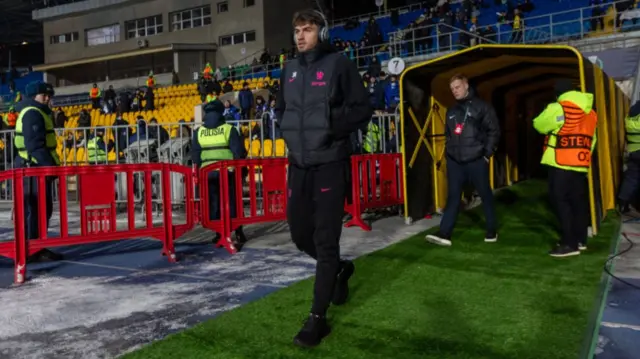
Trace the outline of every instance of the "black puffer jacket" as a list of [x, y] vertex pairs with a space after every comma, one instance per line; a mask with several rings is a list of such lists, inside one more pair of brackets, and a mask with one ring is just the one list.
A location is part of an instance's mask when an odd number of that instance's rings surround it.
[[[499, 122], [492, 106], [475, 96], [474, 90], [470, 89], [469, 94], [464, 100], [460, 100], [453, 106], [449, 107], [446, 116], [446, 122], [445, 133], [447, 141], [446, 144], [446, 150], [447, 156], [457, 162], [464, 163], [473, 161], [483, 157], [489, 157], [493, 155], [496, 150], [500, 136]], [[458, 135], [455, 128], [462, 125], [462, 132]]]
[[325, 44], [321, 44], [318, 48], [302, 54], [296, 59], [286, 65], [281, 76], [281, 90], [277, 97], [275, 110], [281, 132], [289, 150], [289, 158], [291, 163], [299, 167], [310, 167], [349, 159], [351, 152], [350, 134], [366, 127], [371, 118], [373, 111], [359, 73], [354, 63], [341, 54], [335, 52]]

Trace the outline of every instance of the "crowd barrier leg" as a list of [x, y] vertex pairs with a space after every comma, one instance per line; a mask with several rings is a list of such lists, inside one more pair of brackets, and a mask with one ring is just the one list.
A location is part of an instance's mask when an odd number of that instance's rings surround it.
[[[163, 221], [165, 229], [165, 235], [163, 241], [163, 246], [162, 253], [171, 263], [176, 262], [176, 259], [174, 243], [174, 234], [173, 218], [172, 191], [172, 178], [170, 169], [166, 165], [162, 172], [162, 187], [163, 209]], [[187, 223], [189, 223], [189, 219], [187, 219]], [[184, 207], [187, 208], [188, 204]], [[190, 180], [190, 177], [186, 178]]]
[[365, 231], [371, 231], [371, 226], [365, 223], [361, 216], [362, 212], [361, 203], [361, 177], [360, 161], [357, 156], [352, 156], [351, 163], [351, 184], [352, 188], [351, 199], [351, 204], [346, 205], [346, 211], [351, 215], [351, 219], [343, 227], [349, 228], [355, 226], [359, 227]]

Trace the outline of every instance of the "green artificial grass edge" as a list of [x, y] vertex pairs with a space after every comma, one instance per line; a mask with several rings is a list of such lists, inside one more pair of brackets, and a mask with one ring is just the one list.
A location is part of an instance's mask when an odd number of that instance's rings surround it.
[[[595, 353], [599, 339], [599, 333], [603, 315], [605, 309], [612, 277], [605, 272], [603, 267], [603, 271], [601, 279], [598, 298], [594, 304], [594, 310], [588, 326], [582, 351], [579, 357], [581, 359], [590, 359], [595, 357]], [[609, 258], [615, 255], [618, 251], [621, 241], [621, 236], [623, 224], [621, 215], [616, 211], [611, 210], [608, 214], [608, 218], [615, 221], [616, 228], [611, 239], [611, 246], [609, 254]], [[612, 273], [615, 269], [615, 261], [612, 261], [609, 269]], [[615, 215], [615, 219], [611, 218]], [[606, 267], [607, 262], [604, 263]]]
[[[164, 358], [164, 354], [169, 354], [172, 347], [176, 348], [178, 352], [189, 358], [256, 358], [260, 356], [257, 351], [249, 351], [249, 348], [256, 346], [250, 342], [256, 340], [261, 343], [268, 344], [268, 348], [263, 346], [264, 350], [271, 352], [269, 357], [286, 358], [295, 358], [303, 355], [303, 352], [298, 352], [296, 356], [291, 356], [290, 344], [286, 344], [279, 340], [276, 342], [265, 342], [260, 340], [270, 336], [261, 334], [262, 332], [275, 331], [285, 334], [287, 340], [289, 336], [295, 333], [290, 329], [296, 329], [286, 325], [286, 331], [282, 331], [284, 326], [279, 324], [274, 325], [277, 318], [281, 315], [276, 315], [268, 308], [265, 313], [256, 312], [256, 308], [261, 307], [266, 308], [270, 305], [276, 304], [276, 310], [295, 311], [300, 311], [300, 306], [298, 302], [305, 302], [310, 300], [308, 291], [309, 283], [313, 278], [296, 283], [289, 287], [272, 293], [260, 299], [247, 304], [235, 309], [222, 313], [214, 318], [199, 324], [194, 327], [178, 333], [170, 335], [163, 339], [123, 356], [127, 358]], [[589, 294], [586, 299], [582, 301], [582, 316], [581, 323], [579, 327], [574, 326], [573, 335], [570, 343], [575, 343], [568, 346], [565, 345], [563, 358], [567, 358], [574, 357], [579, 354], [581, 359], [594, 350], [597, 343], [599, 325], [601, 320], [610, 277], [595, 270], [596, 267], [592, 267], [590, 278], [588, 283], [592, 283], [589, 290]], [[388, 255], [407, 254], [406, 251], [416, 250], [416, 243], [424, 240], [418, 237], [423, 237], [427, 233], [432, 233], [437, 230], [437, 226], [419, 234], [411, 236], [377, 251], [364, 255], [357, 259], [356, 263], [358, 268], [365, 267], [371, 267], [372, 264], [393, 265], [392, 261], [408, 261], [412, 263], [405, 266], [395, 266], [395, 270], [415, 270], [415, 258], [422, 259], [424, 254], [414, 256], [410, 255], [398, 258], [392, 258]], [[619, 234], [621, 230], [621, 223], [615, 213], [609, 213], [602, 223], [601, 230], [598, 235], [599, 240], [594, 240], [595, 245], [591, 254], [585, 254], [588, 256], [598, 256], [597, 261], [598, 263], [606, 263], [607, 249], [609, 253], [614, 253], [620, 242]], [[372, 344], [386, 345], [390, 348], [399, 350], [393, 354], [404, 354], [408, 355], [415, 354], [418, 348], [412, 348], [413, 342], [405, 340], [400, 342], [406, 343], [407, 347], [398, 348], [394, 343], [388, 341], [396, 339], [394, 334], [398, 335], [402, 335], [403, 331], [392, 332], [391, 329], [405, 329], [397, 326], [397, 323], [380, 323], [379, 327], [376, 325], [374, 329], [380, 331], [380, 337], [371, 337]], [[448, 276], [446, 272], [459, 271], [461, 268], [454, 268], [456, 263], [450, 263], [455, 265], [451, 268], [443, 267], [437, 269], [437, 265], [442, 265], [442, 259], [449, 256], [453, 256], [452, 261], [456, 261], [455, 255], [484, 254], [480, 252], [473, 252], [474, 248], [471, 247], [464, 249], [464, 243], [460, 242], [460, 247], [456, 244], [454, 248], [461, 248], [462, 252], [456, 254], [456, 252], [448, 253], [446, 249], [426, 246], [425, 249], [435, 254], [431, 259], [435, 259], [437, 263], [431, 263], [427, 262], [419, 265], [426, 266], [433, 266], [434, 275], [441, 275]], [[336, 348], [336, 345], [348, 345], [354, 342], [342, 339], [335, 339], [335, 334], [332, 334], [333, 338], [333, 343], [328, 343], [321, 347], [319, 351], [307, 352], [306, 356], [314, 358], [317, 357], [331, 357], [331, 355], [327, 356], [320, 356], [323, 354], [333, 354], [337, 357], [343, 357], [344, 354], [351, 352], [348, 346]], [[344, 322], [338, 323], [341, 327], [339, 335], [350, 335], [348, 328], [344, 325], [362, 325], [363, 321], [353, 320], [353, 318], [346, 319], [345, 315], [353, 310], [358, 311], [357, 305], [362, 305], [362, 303], [356, 305], [356, 308], [347, 308], [346, 312], [341, 308], [337, 310], [343, 312], [339, 316]], [[509, 216], [514, 215], [513, 220], [525, 223], [531, 219], [525, 217], [534, 213], [529, 210], [524, 210], [525, 205], [520, 212], [507, 208], [509, 204], [503, 197], [502, 202], [504, 202], [502, 206], [505, 212], [509, 212]], [[457, 358], [484, 358], [492, 354], [491, 350], [481, 354], [483, 348], [479, 346], [479, 352], [475, 353], [473, 350], [468, 352], [463, 352], [455, 356]], [[509, 188], [515, 188], [511, 191], [507, 188], [507, 198], [509, 192], [540, 192], [540, 184], [530, 185], [526, 184], [521, 187], [517, 185]], [[443, 355], [452, 349], [446, 347], [454, 344], [446, 341], [437, 342], [441, 336], [436, 336], [432, 339], [437, 340], [431, 346], [442, 347], [438, 350], [443, 350]], [[532, 235], [542, 238], [546, 238], [548, 234], [543, 231], [533, 223], [534, 227], [527, 231], [535, 233]], [[264, 314], [273, 318], [264, 321], [264, 317], [253, 320], [247, 320], [247, 314], [256, 315]], [[526, 258], [527, 254], [531, 257], [531, 253], [532, 247], [518, 247], [523, 251], [524, 261], [532, 258]], [[531, 325], [541, 324], [543, 320], [548, 320], [548, 318], [533, 318], [538, 320], [538, 322], [533, 321]], [[360, 303], [364, 297], [369, 310], [372, 306], [371, 303], [367, 303], [370, 299], [367, 296], [359, 298]], [[249, 345], [246, 350], [239, 349], [238, 345], [242, 346], [245, 339]], [[552, 220], [552, 215], [547, 214], [547, 217], [539, 219], [539, 223], [547, 220]], [[379, 283], [365, 281], [368, 286], [375, 287], [379, 286]], [[498, 273], [497, 278], [505, 279], [504, 275], [510, 274], [508, 272]], [[241, 327], [247, 329], [239, 332], [240, 336], [238, 337], [238, 323], [242, 323]], [[499, 356], [491, 359], [503, 358], [499, 350], [492, 353]], [[476, 267], [468, 270], [482, 272], [483, 267]], [[383, 281], [396, 278], [395, 276], [383, 277], [379, 280]], [[434, 315], [437, 313], [431, 309], [427, 309], [432, 311], [423, 319], [427, 320], [430, 315]], [[470, 326], [479, 324], [470, 322], [468, 325], [472, 332], [477, 329]], [[562, 259], [560, 263], [571, 263], [572, 259]], [[384, 286], [394, 286], [393, 290], [398, 288], [392, 281]], [[548, 272], [542, 271], [542, 275], [554, 275], [554, 272]], [[574, 288], [567, 287], [567, 290], [572, 293], [576, 293]], [[527, 285], [529, 279], [525, 277], [522, 285]], [[435, 324], [443, 318], [433, 317]], [[549, 258], [542, 252], [540, 252], [540, 258]], [[474, 239], [479, 234], [479, 239], [482, 234], [478, 233], [472, 233]], [[472, 210], [472, 212], [480, 212], [482, 207]], [[469, 234], [463, 233], [461, 236], [469, 239]], [[454, 303], [454, 309], [459, 309], [459, 303]], [[388, 271], [393, 271], [394, 266], [384, 269]], [[379, 301], [381, 297], [371, 297], [375, 301]], [[534, 253], [538, 253], [538, 247], [533, 247]], [[524, 199], [539, 199], [536, 193], [536, 197], [526, 198]], [[439, 293], [434, 292], [436, 298], [440, 298]], [[494, 346], [487, 346], [486, 349], [495, 349]], [[559, 305], [558, 310], [565, 308], [563, 305]], [[231, 331], [227, 333], [223, 333], [227, 328]], [[487, 327], [486, 329], [491, 332], [493, 328]], [[380, 290], [376, 288], [371, 291], [376, 292]], [[464, 341], [468, 338], [464, 337], [459, 340]], [[485, 344], [481, 341], [473, 344]], [[423, 336], [428, 337], [428, 330]], [[527, 335], [521, 336], [522, 339], [526, 339]], [[430, 357], [425, 351], [425, 358]], [[455, 329], [450, 333], [456, 335]], [[589, 260], [592, 264], [596, 264], [593, 260]], [[433, 288], [437, 288], [438, 284], [434, 284]], [[409, 311], [416, 308], [408, 307]], [[549, 290], [549, 284], [547, 284], [546, 290]], [[540, 305], [550, 305], [544, 302]], [[437, 356], [440, 358], [444, 358], [448, 356]], [[405, 244], [407, 248], [401, 249]], [[502, 250], [507, 250], [510, 248], [506, 247]], [[567, 298], [572, 298], [569, 293]], [[412, 329], [410, 334], [415, 334]], [[520, 268], [520, 274], [522, 274], [522, 268]], [[470, 296], [472, 303], [474, 298]], [[446, 303], [442, 303], [446, 309]], [[252, 334], [258, 334], [252, 338]], [[250, 353], [253, 355], [242, 355]], [[598, 274], [601, 275], [598, 281]], [[394, 299], [387, 296], [387, 299]], [[277, 301], [284, 299], [284, 301], [280, 302]], [[538, 185], [538, 189], [533, 187]], [[618, 233], [617, 241], [615, 237]], [[292, 297], [296, 300], [292, 302]], [[480, 332], [480, 337], [484, 334]], [[328, 344], [330, 349], [326, 349]], [[555, 303], [552, 299], [551, 304]], [[462, 258], [471, 258], [467, 256]], [[455, 313], [460, 310], [454, 310]], [[418, 320], [424, 318], [415, 318]], [[282, 347], [283, 344], [288, 346]], [[440, 321], [440, 325], [444, 324]], [[491, 345], [495, 343], [487, 343]], [[525, 353], [521, 353], [528, 357]], [[293, 303], [295, 306], [291, 307]], [[217, 322], [217, 324], [210, 325]]]

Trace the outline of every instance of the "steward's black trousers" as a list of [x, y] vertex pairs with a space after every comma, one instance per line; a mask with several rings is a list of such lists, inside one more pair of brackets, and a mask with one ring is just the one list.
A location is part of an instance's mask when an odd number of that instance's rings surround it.
[[582, 172], [561, 169], [554, 167], [549, 167], [548, 171], [549, 191], [551, 198], [551, 202], [556, 212], [559, 221], [561, 238], [560, 243], [573, 249], [577, 250], [580, 244], [587, 245], [588, 229], [590, 219], [589, 190], [587, 174]]
[[288, 175], [288, 189], [287, 218], [293, 241], [300, 250], [317, 260], [314, 288], [314, 298], [311, 312], [320, 315], [324, 315], [330, 304], [340, 265], [340, 252], [339, 241], [341, 234], [345, 200], [350, 168], [348, 160], [306, 168], [301, 168], [290, 164]]

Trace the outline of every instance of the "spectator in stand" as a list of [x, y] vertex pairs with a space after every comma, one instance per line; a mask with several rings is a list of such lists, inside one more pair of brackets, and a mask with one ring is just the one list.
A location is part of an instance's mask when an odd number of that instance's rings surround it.
[[109, 112], [115, 112], [116, 110], [116, 93], [114, 90], [112, 85], [110, 85], [104, 94], [104, 101], [106, 104], [109, 110]]
[[215, 72], [214, 74], [214, 78], [215, 82], [221, 81], [223, 79], [223, 75], [220, 67], [217, 67]]
[[92, 103], [92, 108], [95, 109], [100, 109], [100, 105], [101, 91], [96, 83], [94, 83], [90, 91], [89, 96]]
[[513, 20], [511, 24], [513, 29], [512, 32], [510, 42], [513, 43], [522, 43], [523, 39], [524, 21], [518, 9], [514, 9], [514, 15]]
[[211, 80], [213, 77], [213, 70], [210, 64], [211, 63], [207, 63], [203, 71], [203, 78], [205, 78], [207, 80]]
[[65, 113], [61, 107], [58, 107], [54, 114], [54, 119], [55, 127], [58, 128], [64, 128], [66, 123], [68, 119]]
[[158, 142], [158, 146], [160, 146], [170, 139], [170, 137], [168, 132], [163, 126], [159, 125], [156, 118], [152, 118], [149, 122], [148, 131], [149, 129], [149, 139], [156, 139]]
[[114, 146], [113, 140], [109, 141], [108, 146], [104, 140], [104, 135], [105, 133], [104, 128], [98, 128], [93, 130], [87, 143], [87, 162], [90, 164], [99, 165], [103, 165], [107, 163], [108, 157], [108, 153], [112, 151]]
[[145, 90], [144, 96], [145, 100], [145, 110], [149, 111], [153, 111], [155, 109], [154, 100], [154, 95], [153, 88], [147, 87]]
[[520, 11], [522, 13], [526, 13], [531, 12], [535, 9], [535, 5], [528, 0], [524, 0], [524, 3], [519, 4], [517, 7]]
[[129, 145], [130, 145], [138, 141], [144, 140], [148, 139], [147, 124], [144, 119], [140, 114], [138, 117], [137, 115], [137, 124], [136, 133], [132, 134], [129, 138]]
[[274, 99], [270, 101], [269, 106], [263, 114], [262, 118], [262, 122], [265, 130], [265, 137], [274, 140], [282, 137], [276, 113], [275, 110], [276, 100]]
[[371, 76], [376, 77], [378, 77], [382, 69], [381, 65], [376, 56], [373, 56], [370, 63], [368, 68], [368, 72]]
[[391, 113], [395, 112], [395, 110], [400, 100], [400, 92], [399, 85], [397, 81], [397, 75], [391, 75], [389, 83], [386, 86], [384, 91], [385, 103], [386, 108], [387, 112]]
[[379, 26], [376, 21], [374, 16], [372, 15], [369, 20], [365, 34], [369, 40], [369, 45], [379, 45], [383, 43], [383, 36]]
[[122, 118], [122, 113], [118, 113], [114, 122], [113, 125], [115, 127], [115, 131], [114, 135], [115, 139], [115, 150], [118, 155], [119, 160], [124, 158], [124, 153], [122, 153], [128, 146], [128, 140], [132, 135], [132, 130], [127, 121]]
[[240, 107], [241, 113], [241, 118], [244, 120], [250, 119], [251, 115], [251, 110], [254, 104], [254, 99], [253, 94], [249, 86], [249, 83], [245, 82], [243, 85], [243, 89], [239, 92], [238, 97], [238, 102]]
[[384, 110], [385, 107], [384, 96], [385, 95], [384, 90], [377, 81], [377, 77], [372, 76], [369, 78], [369, 82], [366, 86], [367, 91], [369, 95], [369, 100], [373, 109], [376, 110]]
[[225, 100], [224, 105], [223, 115], [228, 123], [231, 123], [235, 125], [233, 126], [238, 126], [238, 121], [241, 117], [239, 112], [237, 108], [231, 104], [230, 100]]
[[606, 6], [598, 6], [603, 5], [604, 1], [602, 0], [590, 0], [589, 5], [591, 8], [591, 20], [590, 18], [591, 31], [595, 31], [599, 29], [604, 30], [604, 16], [606, 12]]
[[222, 89], [223, 93], [228, 93], [233, 92], [233, 86], [231, 83], [229, 78], [228, 77], [225, 81], [224, 86], [223, 84]]
[[146, 85], [147, 87], [152, 89], [155, 87], [156, 83], [154, 77], [153, 71], [150, 71], [150, 72], [146, 81]]
[[268, 109], [268, 105], [265, 101], [264, 97], [260, 95], [256, 96], [256, 97], [255, 118], [258, 119], [262, 118], [263, 113], [265, 113]]
[[117, 112], [122, 113], [126, 113], [130, 112], [131, 108], [131, 102], [130, 95], [127, 91], [123, 91], [119, 94], [118, 99], [117, 108]]
[[84, 109], [79, 113], [78, 126], [78, 127], [83, 128], [90, 128], [92, 124], [91, 117], [90, 113], [85, 109]]

